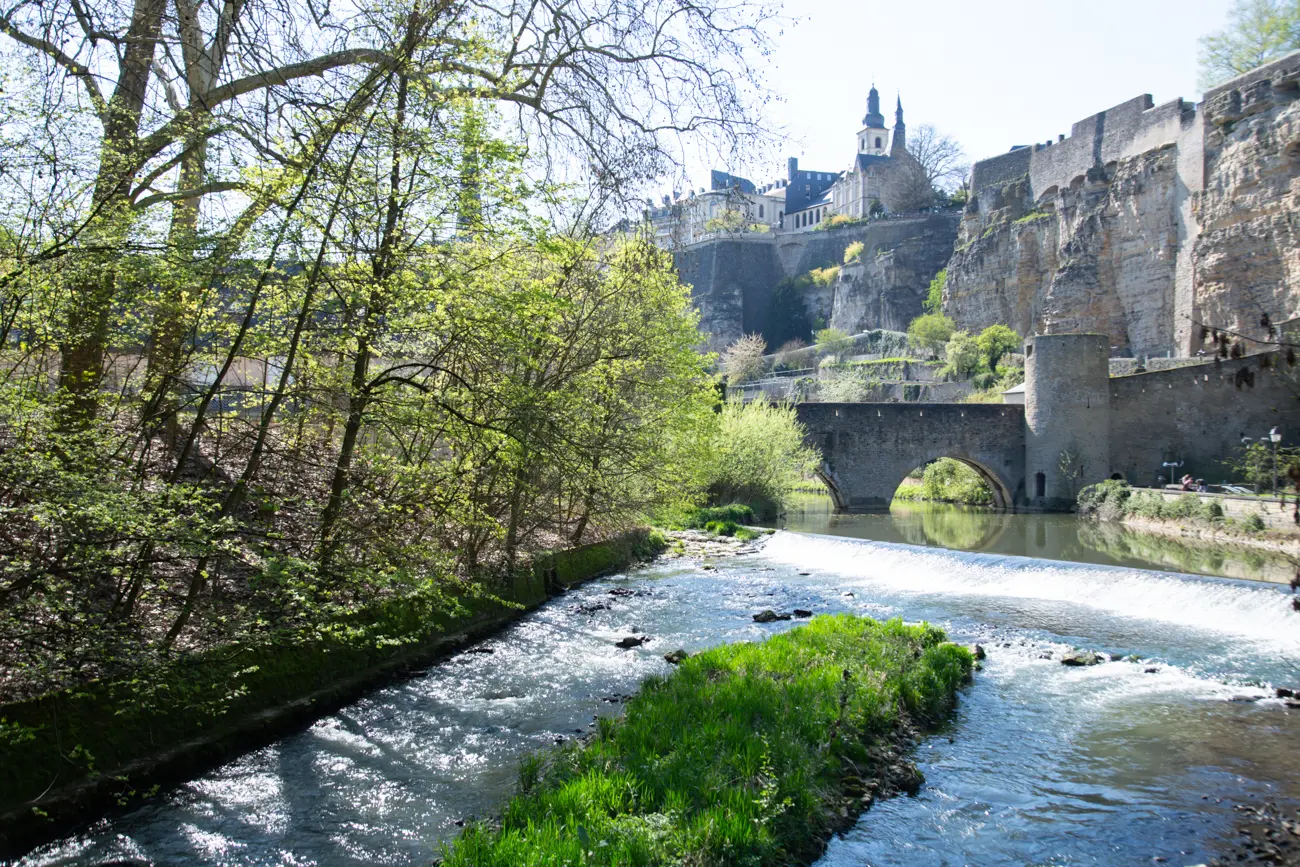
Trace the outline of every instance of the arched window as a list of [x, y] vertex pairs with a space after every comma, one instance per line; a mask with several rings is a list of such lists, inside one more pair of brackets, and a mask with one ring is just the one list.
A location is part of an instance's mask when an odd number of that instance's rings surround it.
[[761, 203], [759, 206], [758, 213], [760, 219], [764, 218], [764, 207]]
[[882, 147], [882, 141], [881, 137], [876, 137], [875, 142], [875, 147], [879, 149]]
[[1035, 473], [1035, 496], [1040, 498], [1045, 496], [1045, 474], [1041, 472]]

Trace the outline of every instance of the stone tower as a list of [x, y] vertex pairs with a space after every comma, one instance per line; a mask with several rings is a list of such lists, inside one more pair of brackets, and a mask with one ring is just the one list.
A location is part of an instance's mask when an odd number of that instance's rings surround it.
[[896, 120], [891, 139], [890, 156], [896, 158], [902, 156], [906, 149], [906, 131], [903, 108], [901, 104], [901, 95], [899, 95], [895, 114]]
[[882, 155], [887, 154], [887, 144], [889, 140], [889, 133], [885, 126], [884, 118], [880, 111], [880, 97], [874, 83], [869, 92], [867, 113], [863, 119], [863, 126], [858, 135], [858, 150], [859, 154]]
[[1080, 488], [1109, 477], [1110, 396], [1109, 389], [1109, 337], [1096, 334], [1062, 334], [1031, 336], [1025, 346], [1026, 494], [1031, 507], [1071, 510]]

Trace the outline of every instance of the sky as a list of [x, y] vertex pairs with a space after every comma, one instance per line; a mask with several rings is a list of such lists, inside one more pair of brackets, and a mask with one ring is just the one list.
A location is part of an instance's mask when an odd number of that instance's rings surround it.
[[[1224, 26], [1231, 0], [915, 0], [785, 0], [785, 14], [798, 20], [778, 37], [767, 70], [768, 84], [782, 99], [768, 108], [768, 119], [788, 136], [781, 153], [764, 159], [753, 154], [728, 167], [760, 184], [784, 176], [784, 157], [797, 156], [803, 169], [837, 171], [849, 167], [872, 79], [881, 93], [882, 112], [892, 127], [896, 95], [901, 94], [909, 128], [926, 122], [958, 139], [971, 161], [1005, 152], [1015, 145], [1054, 140], [1078, 120], [1148, 92], [1158, 105], [1179, 97], [1199, 103], [1196, 57], [1199, 37]], [[708, 186], [707, 167], [690, 168], [693, 186]]]

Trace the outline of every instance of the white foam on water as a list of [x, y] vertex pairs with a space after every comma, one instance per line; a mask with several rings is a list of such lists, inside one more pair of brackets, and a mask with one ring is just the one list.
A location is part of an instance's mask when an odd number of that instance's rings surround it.
[[1279, 586], [1126, 568], [924, 548], [899, 544], [779, 532], [770, 539], [763, 552], [768, 559], [807, 571], [836, 573], [857, 586], [893, 592], [950, 597], [1007, 598], [1066, 603], [1126, 617], [1158, 622], [1247, 638], [1261, 650], [1300, 659], [1300, 615], [1292, 610], [1286, 592]]

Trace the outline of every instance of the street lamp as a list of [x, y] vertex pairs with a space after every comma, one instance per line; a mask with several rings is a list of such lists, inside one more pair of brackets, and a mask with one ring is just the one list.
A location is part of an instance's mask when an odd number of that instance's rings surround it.
[[1269, 438], [1271, 440], [1273, 452], [1273, 480], [1272, 493], [1275, 498], [1277, 495], [1278, 476], [1277, 473], [1277, 453], [1278, 445], [1282, 438], [1281, 434], [1277, 426], [1270, 429]]

